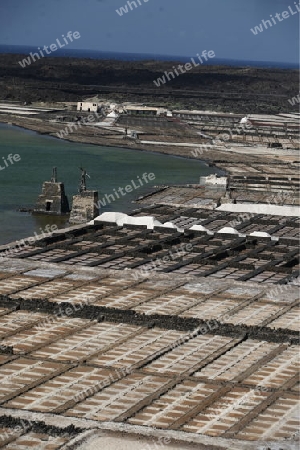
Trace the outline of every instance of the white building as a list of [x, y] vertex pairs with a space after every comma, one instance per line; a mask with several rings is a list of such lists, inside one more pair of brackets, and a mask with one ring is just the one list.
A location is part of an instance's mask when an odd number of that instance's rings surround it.
[[157, 107], [152, 107], [136, 105], [124, 105], [124, 111], [129, 115], [137, 115], [156, 116], [165, 115], [167, 114], [167, 110], [163, 108]]
[[77, 103], [77, 111], [97, 112], [98, 112], [101, 106], [102, 105], [94, 101], [83, 101]]

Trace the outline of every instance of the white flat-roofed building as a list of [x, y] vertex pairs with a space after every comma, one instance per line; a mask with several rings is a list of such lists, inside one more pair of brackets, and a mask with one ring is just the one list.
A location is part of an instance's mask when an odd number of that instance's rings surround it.
[[98, 112], [101, 107], [101, 104], [97, 102], [93, 101], [83, 101], [77, 103], [77, 111], [97, 112]]
[[124, 105], [124, 111], [129, 115], [139, 115], [156, 116], [165, 115], [167, 114], [167, 110], [163, 108], [158, 107], [154, 107], [131, 105]]

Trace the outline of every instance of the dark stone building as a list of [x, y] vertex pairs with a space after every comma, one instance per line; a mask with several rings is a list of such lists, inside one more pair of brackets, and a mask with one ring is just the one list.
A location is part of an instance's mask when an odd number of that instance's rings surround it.
[[73, 197], [72, 208], [69, 221], [71, 223], [76, 224], [88, 222], [92, 220], [99, 215], [98, 200], [98, 191], [87, 190], [86, 185], [86, 176], [88, 176], [85, 170], [81, 168], [81, 180], [79, 188], [79, 194], [74, 196]]
[[68, 214], [70, 211], [68, 199], [65, 193], [64, 187], [64, 183], [57, 181], [57, 168], [54, 166], [51, 181], [47, 181], [43, 183], [41, 196], [40, 194], [37, 201], [33, 213], [39, 214], [60, 215]]

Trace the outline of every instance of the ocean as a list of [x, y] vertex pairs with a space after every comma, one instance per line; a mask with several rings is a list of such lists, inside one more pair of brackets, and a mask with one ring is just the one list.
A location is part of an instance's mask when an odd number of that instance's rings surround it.
[[[52, 167], [57, 166], [58, 172], [58, 181], [65, 182], [65, 189], [71, 205], [72, 196], [78, 192], [80, 177], [80, 165], [85, 168], [90, 177], [87, 181], [87, 188], [98, 190], [100, 199], [129, 184], [134, 180], [136, 185], [144, 173], [154, 173], [156, 179], [150, 184], [146, 184], [118, 199], [101, 208], [101, 212], [110, 211], [130, 212], [140, 206], [131, 202], [136, 198], [150, 191], [154, 185], [195, 183], [199, 183], [199, 177], [218, 172], [215, 168], [209, 167], [201, 161], [192, 160], [149, 152], [68, 142], [10, 125], [0, 124], [0, 167], [4, 168], [0, 170], [0, 244], [8, 243], [43, 231], [47, 225], [55, 224], [59, 227], [65, 226], [67, 219], [48, 216], [38, 216], [27, 213], [18, 212], [18, 208], [32, 208], [41, 192], [42, 183], [51, 179]], [[14, 155], [20, 155], [20, 160], [10, 164], [7, 157], [10, 153]]]
[[[91, 50], [67, 49], [58, 49], [58, 50], [50, 54], [49, 57], [62, 57], [85, 58], [104, 60], [139, 61], [146, 60], [168, 61], [189, 62], [189, 60], [196, 55], [185, 56], [181, 56], [153, 54], [126, 53]], [[252, 67], [269, 68], [294, 69], [298, 69], [299, 65], [295, 63], [283, 62], [259, 61], [237, 60], [229, 59], [214, 58], [203, 63], [203, 65], [220, 65]], [[0, 53], [5, 53], [22, 54], [27, 55], [31, 52], [37, 51], [37, 46], [7, 45], [0, 45]]]

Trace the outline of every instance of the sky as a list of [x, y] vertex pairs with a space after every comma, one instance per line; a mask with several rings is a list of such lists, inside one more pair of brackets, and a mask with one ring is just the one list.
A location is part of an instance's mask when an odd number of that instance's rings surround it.
[[[299, 13], [295, 5], [295, 0], [142, 0], [136, 0], [137, 8], [132, 5], [132, 9], [120, 16], [115, 10], [127, 4], [127, 0], [0, 0], [0, 44], [42, 46], [51, 44], [69, 31], [78, 31], [81, 37], [68, 45], [70, 49], [87, 49], [131, 53], [146, 53], [158, 55], [184, 56], [191, 57], [205, 50], [213, 50], [217, 58], [241, 60], [266, 61], [298, 63], [299, 59]], [[271, 14], [276, 23], [256, 35], [250, 30], [265, 20], [270, 19]], [[294, 13], [283, 19], [281, 15], [283, 11], [289, 12], [289, 6]], [[281, 22], [275, 17], [276, 13], [280, 14]]]

